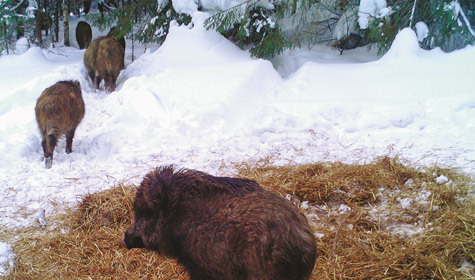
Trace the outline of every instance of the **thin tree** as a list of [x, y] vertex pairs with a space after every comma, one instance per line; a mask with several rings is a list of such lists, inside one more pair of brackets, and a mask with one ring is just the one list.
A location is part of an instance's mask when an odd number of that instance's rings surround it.
[[63, 3], [63, 17], [64, 35], [64, 45], [66, 46], [70, 46], [69, 35], [69, 15], [68, 0], [64, 0]]

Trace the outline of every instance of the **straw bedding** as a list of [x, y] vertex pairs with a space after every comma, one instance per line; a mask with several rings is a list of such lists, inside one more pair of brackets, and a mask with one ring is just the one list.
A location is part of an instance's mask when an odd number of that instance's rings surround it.
[[[434, 167], [423, 169], [412, 168], [395, 158], [384, 157], [363, 165], [351, 165], [335, 162], [279, 166], [273, 165], [270, 159], [236, 164], [237, 176], [254, 179], [264, 187], [285, 196], [298, 206], [310, 221], [317, 237], [318, 255], [312, 279], [473, 279], [475, 275], [475, 213], [474, 186], [471, 180], [456, 171]], [[15, 266], [8, 279], [190, 279], [185, 270], [173, 260], [140, 249], [126, 250], [118, 245], [131, 220], [135, 187], [121, 185], [100, 193], [91, 194], [82, 198], [78, 206], [54, 218], [57, 222], [41, 232], [26, 231], [20, 234], [14, 249], [16, 255]], [[448, 177], [450, 182], [442, 184], [435, 183], [439, 174]]]

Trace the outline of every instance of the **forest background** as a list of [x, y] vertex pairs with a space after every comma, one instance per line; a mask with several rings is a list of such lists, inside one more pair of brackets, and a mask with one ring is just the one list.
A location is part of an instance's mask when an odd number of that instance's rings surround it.
[[64, 45], [69, 46], [69, 16], [84, 16], [89, 22], [103, 30], [116, 25], [120, 31], [118, 35], [146, 44], [154, 42], [161, 43], [166, 38], [171, 22], [189, 25], [194, 11], [205, 11], [211, 15], [205, 23], [207, 28], [215, 29], [243, 49], [249, 50], [254, 57], [270, 58], [288, 49], [305, 46], [311, 47], [317, 44], [324, 44], [336, 47], [342, 51], [362, 46], [376, 47], [380, 54], [386, 53], [399, 30], [409, 26], [417, 32], [420, 46], [425, 49], [433, 49], [439, 47], [446, 52], [462, 48], [474, 42], [475, 2], [468, 0], [430, 0], [426, 1], [408, 0], [325, 0], [318, 1], [308, 0], [246, 0], [218, 1], [200, 0], [97, 0], [1, 0], [0, 5], [0, 51], [7, 54], [12, 52], [16, 40], [23, 36], [27, 38], [30, 44], [45, 46], [42, 41], [42, 29], [52, 31], [50, 45], [60, 41], [60, 24], [64, 25]]

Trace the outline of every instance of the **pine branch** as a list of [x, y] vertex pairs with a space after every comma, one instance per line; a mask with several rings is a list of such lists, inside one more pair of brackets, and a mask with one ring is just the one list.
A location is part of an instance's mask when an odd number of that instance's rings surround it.
[[413, 24], [412, 26], [415, 11], [417, 3], [417, 0], [414, 0], [414, 3], [411, 14], [410, 19], [409, 27], [411, 27], [412, 29]]
[[243, 17], [245, 12], [245, 8], [251, 3], [253, 4], [258, 2], [261, 0], [249, 0], [234, 6], [230, 8], [218, 12], [206, 19], [204, 23], [204, 27], [209, 30], [210, 29], [215, 29], [218, 31], [223, 31], [227, 30], [239, 19]]
[[14, 11], [18, 9], [23, 3], [25, 0], [21, 0], [16, 6], [11, 8], [12, 11]]
[[460, 10], [460, 12], [467, 28], [472, 36], [475, 38], [475, 33], [471, 26], [469, 21], [466, 16], [462, 8], [458, 2], [457, 0], [456, 4], [457, 2], [458, 7]]

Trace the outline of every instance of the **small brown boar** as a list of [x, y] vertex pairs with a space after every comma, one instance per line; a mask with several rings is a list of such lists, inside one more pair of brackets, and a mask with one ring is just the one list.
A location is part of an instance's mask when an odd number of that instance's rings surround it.
[[80, 85], [78, 81], [60, 81], [50, 87], [45, 89], [37, 101], [35, 112], [36, 118], [40, 132], [42, 136], [42, 145], [44, 153], [46, 169], [52, 168], [53, 154], [58, 138], [65, 133], [66, 137], [66, 153], [72, 153], [72, 143], [76, 128], [84, 116], [85, 108], [82, 96]]
[[305, 217], [288, 201], [273, 192], [265, 190], [253, 180], [223, 177], [217, 177], [194, 170], [176, 170], [171, 166], [164, 166], [153, 171], [145, 176], [137, 191], [134, 205], [135, 219], [126, 232], [121, 244], [127, 248], [145, 248], [178, 260], [189, 272], [191, 279], [226, 280], [252, 279], [257, 280], [292, 280], [309, 279], [316, 261], [316, 242], [312, 231]]
[[94, 84], [96, 89], [99, 89], [100, 81], [105, 80], [105, 88], [109, 93], [115, 90], [117, 78], [120, 72], [124, 67], [124, 51], [118, 41], [111, 36], [103, 36], [105, 37], [100, 37], [91, 42], [84, 55], [84, 63], [90, 77]]
[[126, 44], [124, 36], [119, 36], [120, 32], [117, 26], [113, 27], [112, 27], [107, 35], [107, 36], [111, 36], [117, 39], [121, 45], [124, 51], [126, 47]]
[[355, 49], [355, 48], [367, 45], [369, 43], [367, 39], [358, 34], [352, 33], [348, 35], [337, 41], [335, 45], [334, 46], [340, 51], [340, 55], [346, 50]]
[[82, 21], [80, 22], [79, 22], [76, 28], [76, 39], [80, 49], [84, 49], [88, 47], [90, 45], [92, 38], [92, 30], [90, 26], [87, 22], [83, 21]]

